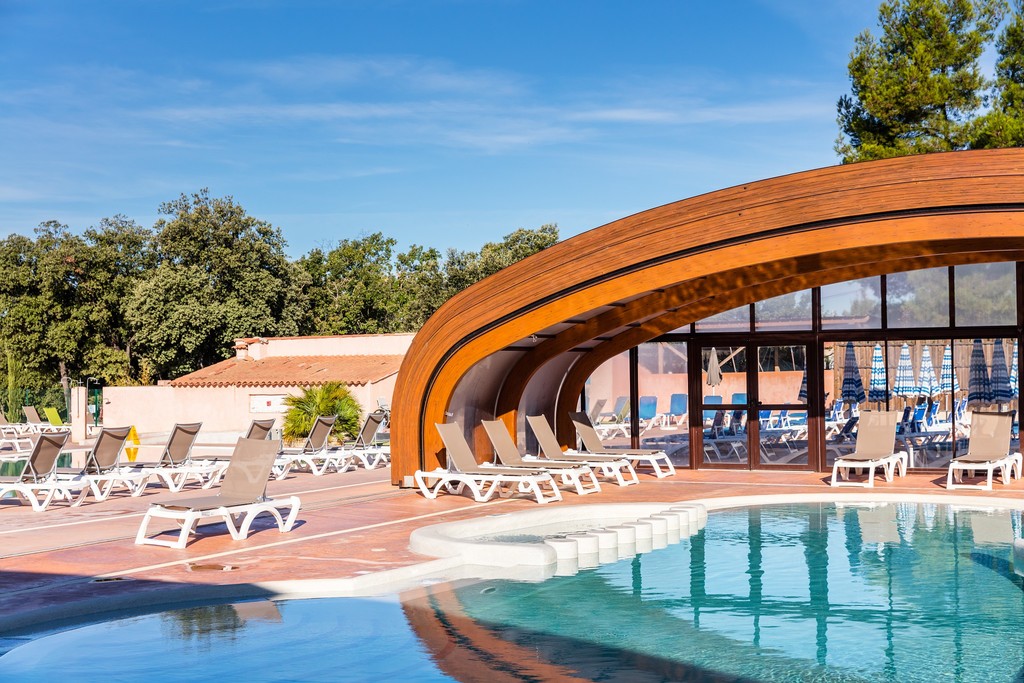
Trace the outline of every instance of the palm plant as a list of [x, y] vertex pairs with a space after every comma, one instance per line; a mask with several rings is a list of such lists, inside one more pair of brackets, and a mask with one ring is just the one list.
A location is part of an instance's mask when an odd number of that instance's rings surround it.
[[329, 382], [322, 385], [305, 388], [301, 395], [286, 397], [284, 401], [289, 408], [284, 417], [283, 437], [288, 440], [304, 439], [310, 432], [317, 416], [324, 415], [337, 415], [338, 417], [331, 434], [340, 437], [347, 435], [353, 438], [359, 430], [360, 424], [361, 407], [346, 386], [337, 382]]

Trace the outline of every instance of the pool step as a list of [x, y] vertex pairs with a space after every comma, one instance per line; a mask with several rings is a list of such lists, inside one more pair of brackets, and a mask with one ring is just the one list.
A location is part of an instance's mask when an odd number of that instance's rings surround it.
[[707, 519], [707, 510], [702, 504], [675, 505], [655, 514], [639, 519], [588, 531], [555, 535], [545, 538], [542, 542], [554, 550], [557, 559], [555, 573], [559, 576], [575, 575], [580, 570], [594, 567], [666, 547], [692, 535], [704, 527]]

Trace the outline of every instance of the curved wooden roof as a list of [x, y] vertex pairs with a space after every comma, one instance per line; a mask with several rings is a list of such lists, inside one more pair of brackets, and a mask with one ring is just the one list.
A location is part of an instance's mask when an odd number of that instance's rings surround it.
[[825, 168], [737, 186], [645, 211], [565, 240], [470, 287], [442, 306], [417, 334], [399, 372], [392, 408], [393, 482], [398, 483], [421, 467], [431, 469], [444, 459], [434, 425], [450, 413], [477, 421], [495, 415], [514, 426], [519, 405], [546, 368], [558, 367], [560, 382], [545, 378], [545, 387], [557, 386], [545, 400], [545, 412], [564, 418], [590, 373], [608, 357], [688, 323], [740, 305], [784, 293], [875, 274], [951, 264], [1024, 259], [1024, 150], [1010, 149], [936, 154]]

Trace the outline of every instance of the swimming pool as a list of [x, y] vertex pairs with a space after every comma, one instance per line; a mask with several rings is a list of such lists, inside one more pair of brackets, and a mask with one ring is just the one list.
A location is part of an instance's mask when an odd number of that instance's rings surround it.
[[253, 602], [188, 609], [97, 624], [38, 638], [0, 657], [0, 673], [15, 681], [49, 680], [57, 670], [88, 680], [389, 680], [531, 680], [884, 681], [1017, 681], [1024, 669], [1024, 584], [1011, 565], [1011, 543], [1021, 536], [1020, 511], [955, 508], [932, 504], [893, 503], [867, 505], [816, 504], [754, 507], [711, 512], [704, 531], [667, 548], [539, 584], [496, 580], [443, 583], [377, 599], [356, 598]]

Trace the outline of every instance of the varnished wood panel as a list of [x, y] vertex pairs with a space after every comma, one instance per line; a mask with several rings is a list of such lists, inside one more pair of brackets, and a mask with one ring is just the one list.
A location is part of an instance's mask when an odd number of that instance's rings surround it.
[[[402, 366], [396, 387], [392, 423], [393, 480], [397, 483], [421, 466], [432, 467], [442, 460], [441, 446], [431, 424], [442, 420], [454, 387], [474, 363], [530, 334], [615, 301], [644, 295], [648, 303], [623, 306], [635, 320], [685, 305], [704, 316], [732, 307], [723, 292], [738, 292], [788, 278], [793, 290], [824, 283], [799, 272], [826, 273], [820, 262], [835, 269], [847, 265], [867, 267], [857, 249], [875, 250], [872, 258], [882, 272], [894, 270], [890, 263], [917, 255], [924, 256], [1024, 248], [1021, 211], [1024, 206], [1024, 150], [995, 150], [931, 155], [828, 168], [742, 185], [636, 214], [562, 242], [471, 287], [442, 306], [417, 335]], [[516, 402], [528, 377], [500, 394], [503, 410]], [[531, 360], [516, 367], [515, 376], [532, 373], [531, 364], [546, 362], [547, 352], [531, 352]], [[704, 279], [726, 272], [733, 278], [719, 293]], [[625, 317], [610, 315], [587, 330], [574, 333], [577, 338]], [[649, 294], [663, 288], [665, 296]], [[495, 377], [496, 387], [507, 379]]]

